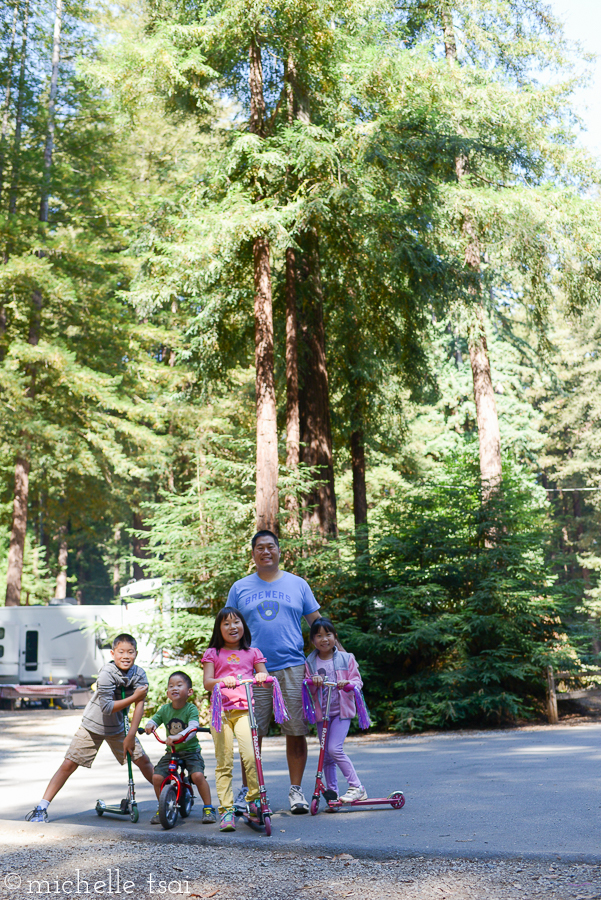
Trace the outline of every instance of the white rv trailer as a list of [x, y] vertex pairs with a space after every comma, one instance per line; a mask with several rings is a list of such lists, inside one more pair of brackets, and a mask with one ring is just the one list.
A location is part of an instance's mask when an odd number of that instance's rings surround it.
[[[150, 623], [158, 613], [154, 597], [118, 605], [72, 605], [68, 603], [37, 606], [0, 607], [0, 685], [32, 685], [73, 683], [82, 687], [91, 685], [103, 665], [111, 659], [107, 640], [107, 629], [131, 632], [138, 638], [139, 662], [143, 667], [156, 663], [154, 649], [150, 637], [140, 636], [139, 627]], [[125, 586], [122, 597], [130, 600], [154, 593], [162, 586], [159, 578]]]

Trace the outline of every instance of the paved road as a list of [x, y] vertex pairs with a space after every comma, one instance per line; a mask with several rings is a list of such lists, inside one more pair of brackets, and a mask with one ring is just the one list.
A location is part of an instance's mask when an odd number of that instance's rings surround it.
[[[397, 788], [404, 791], [407, 803], [403, 809], [358, 809], [316, 816], [291, 816], [286, 806], [288, 784], [283, 741], [275, 737], [264, 742], [264, 764], [271, 803], [274, 811], [271, 844], [323, 848], [324, 853], [343, 852], [384, 856], [398, 853], [461, 856], [557, 856], [566, 859], [601, 860], [599, 825], [601, 765], [601, 724], [573, 726], [537, 727], [519, 730], [393, 738], [348, 740], [349, 752], [371, 796], [385, 796]], [[0, 713], [0, 793], [2, 797], [2, 819], [20, 820], [41, 796], [47, 780], [60, 763], [69, 739], [78, 725], [80, 714], [58, 711]], [[103, 748], [91, 771], [79, 769], [50, 807], [51, 821], [58, 824], [123, 829], [132, 834], [166, 836], [160, 827], [147, 824], [156, 807], [151, 788], [140, 776], [137, 781], [141, 818], [136, 826], [127, 819], [99, 819], [92, 810], [98, 797], [114, 803], [124, 796], [125, 770], [117, 767], [108, 749]], [[216, 827], [200, 825], [198, 802], [189, 820], [178, 823], [169, 838], [249, 843], [267, 840], [241, 824], [235, 835], [220, 835]], [[210, 736], [201, 736], [210, 784], [214, 785], [214, 760]], [[304, 786], [309, 795], [317, 758], [317, 742], [312, 740]], [[142, 741], [154, 761], [161, 751], [151, 736]]]

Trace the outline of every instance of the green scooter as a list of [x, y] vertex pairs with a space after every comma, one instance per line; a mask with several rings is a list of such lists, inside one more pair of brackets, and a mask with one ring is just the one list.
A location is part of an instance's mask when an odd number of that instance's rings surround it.
[[[120, 816], [129, 816], [132, 822], [136, 823], [139, 818], [139, 812], [135, 797], [135, 787], [133, 777], [131, 756], [127, 751], [128, 783], [128, 788], [127, 797], [121, 800], [120, 805], [108, 805], [103, 800], [98, 800], [94, 809], [99, 817], [105, 814]], [[128, 713], [124, 713], [124, 724], [127, 734], [129, 730], [129, 718]], [[125, 690], [122, 688], [122, 699], [125, 699]]]

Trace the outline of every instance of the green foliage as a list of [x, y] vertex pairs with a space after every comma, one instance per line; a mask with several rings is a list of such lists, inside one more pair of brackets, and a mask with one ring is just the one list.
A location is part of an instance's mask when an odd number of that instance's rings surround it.
[[[165, 615], [141, 629], [154, 641], [155, 650], [167, 653], [198, 667], [208, 644], [213, 628], [214, 621], [212, 617], [175, 607], [171, 610], [169, 622], [165, 620]], [[174, 585], [173, 590], [178, 589]]]
[[163, 703], [167, 703], [167, 687], [170, 673], [174, 671], [184, 671], [191, 677], [194, 691], [191, 700], [199, 708], [199, 723], [204, 726], [209, 725], [209, 704], [203, 684], [203, 672], [199, 666], [187, 663], [183, 665], [177, 665], [148, 669], [147, 673], [149, 682], [149, 688], [145, 704], [145, 716], [151, 717]]
[[[158, 647], [197, 666], [216, 611], [233, 581], [249, 572], [248, 544], [255, 522], [255, 426], [252, 240], [269, 237], [275, 324], [275, 369], [280, 439], [280, 497], [308, 494], [310, 473], [284, 467], [286, 249], [303, 254], [308, 230], [318, 246], [339, 515], [342, 532], [354, 529], [349, 437], [361, 432], [366, 446], [370, 552], [361, 560], [346, 538], [323, 547], [291, 535], [285, 546], [285, 565], [305, 575], [339, 621], [345, 641], [360, 659], [379, 724], [399, 729], [514, 720], [539, 708], [545, 661], [593, 663], [599, 651], [601, 504], [597, 409], [601, 236], [598, 169], [574, 144], [570, 51], [554, 18], [539, 0], [408, 0], [401, 7], [385, 0], [287, 0], [193, 4], [166, 0], [66, 5], [47, 224], [38, 219], [47, 126], [53, 3], [45, 0], [31, 6], [28, 43], [23, 45], [23, 5], [0, 7], [0, 104], [4, 102], [0, 146], [0, 534], [9, 533], [15, 457], [25, 452], [32, 465], [22, 598], [41, 603], [51, 595], [60, 536], [68, 538], [70, 586], [87, 601], [110, 598], [131, 575], [159, 574], [176, 597], [195, 607], [175, 612], [168, 627], [150, 625]], [[483, 507], [472, 454], [477, 434], [467, 339], [474, 299], [484, 306], [505, 469], [502, 491]], [[262, 135], [249, 132], [248, 54], [251, 41], [261, 48], [265, 107]], [[299, 277], [297, 298], [300, 327], [309, 291]], [[162, 669], [153, 675], [153, 703], [164, 688]], [[0, 541], [0, 574], [6, 566], [7, 540]], [[466, 266], [466, 251], [477, 252], [478, 267]]]
[[[47, 566], [44, 554], [38, 546], [32, 546], [31, 541], [28, 534], [25, 544], [22, 584], [23, 601], [27, 605], [33, 605], [46, 604], [55, 594], [55, 588], [54, 579]], [[0, 596], [4, 597], [6, 586], [6, 577], [8, 561], [8, 542], [6, 538], [0, 545]]]
[[380, 725], [399, 730], [420, 730], [424, 728], [508, 723], [537, 713], [544, 698], [544, 669], [547, 664], [567, 664], [571, 652], [560, 619], [561, 604], [546, 565], [545, 552], [549, 537], [545, 529], [544, 496], [521, 467], [507, 464], [501, 491], [483, 505], [477, 467], [473, 459], [465, 456], [446, 464], [426, 482], [417, 485], [383, 512], [378, 538], [372, 545], [370, 555], [358, 568], [346, 568], [324, 583], [328, 610], [339, 624], [344, 646], [355, 653], [364, 676], [366, 698]]
[[[202, 424], [195, 443], [188, 444], [188, 479], [181, 478], [181, 487], [161, 494], [157, 501], [143, 504], [149, 532], [140, 532], [148, 541], [147, 549], [153, 571], [189, 602], [193, 601], [199, 610], [216, 612], [224, 603], [232, 583], [251, 571], [250, 542], [255, 530], [255, 435], [248, 430], [245, 390], [248, 374], [240, 371], [233, 374], [239, 388], [227, 396], [215, 397], [213, 405], [205, 407]], [[291, 473], [282, 465], [280, 477], [281, 497], [287, 494], [299, 496], [313, 484], [310, 474], [302, 467]], [[176, 642], [168, 646], [179, 647], [186, 655], [193, 654], [192, 641], [185, 648]], [[285, 531], [286, 513], [281, 509], [281, 522]]]

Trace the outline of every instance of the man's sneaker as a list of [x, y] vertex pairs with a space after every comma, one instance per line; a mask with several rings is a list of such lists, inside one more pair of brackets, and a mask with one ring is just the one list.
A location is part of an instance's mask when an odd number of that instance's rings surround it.
[[42, 808], [38, 806], [28, 813], [25, 818], [28, 821], [35, 823], [44, 823], [44, 824], [48, 822], [48, 817], [47, 810]]
[[301, 789], [295, 786], [290, 786], [289, 799], [290, 809], [293, 814], [304, 814], [309, 812], [309, 805]]
[[368, 797], [366, 790], [362, 785], [358, 787], [350, 787], [345, 794], [340, 797], [340, 800], [344, 803], [350, 803], [355, 801], [364, 800]]
[[158, 824], [162, 823], [160, 821], [159, 811], [157, 808], [157, 811], [150, 821], [150, 824]]
[[246, 796], [248, 792], [248, 788], [244, 785], [242, 785], [239, 790], [234, 802], [234, 809], [237, 814], [242, 814], [247, 812], [247, 807]]
[[221, 815], [220, 826], [220, 831], [224, 832], [235, 831], [236, 829], [235, 817], [234, 808], [227, 810]]
[[260, 801], [251, 801], [248, 805], [248, 813], [251, 819], [252, 819], [258, 824], [263, 824], [263, 817], [260, 804]]
[[216, 814], [215, 810], [213, 806], [208, 805], [203, 807], [202, 822], [204, 824], [212, 824], [216, 822]]

